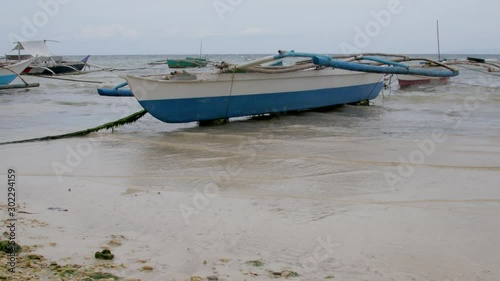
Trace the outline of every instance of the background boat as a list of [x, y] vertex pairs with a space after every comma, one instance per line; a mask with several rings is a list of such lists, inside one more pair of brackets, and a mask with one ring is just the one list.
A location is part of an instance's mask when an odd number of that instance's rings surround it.
[[[404, 88], [416, 85], [421, 85], [433, 83], [445, 83], [449, 81], [449, 77], [432, 77], [416, 75], [397, 75], [398, 82], [400, 87]], [[427, 64], [422, 64], [418, 65], [410, 66], [415, 69], [419, 69], [436, 70], [441, 69], [441, 67]]]
[[[398, 75], [397, 77], [399, 84], [401, 88], [409, 87], [415, 85], [428, 84], [432, 82], [437, 83], [445, 83], [449, 81], [449, 78], [435, 77], [429, 77], [413, 75]], [[439, 62], [445, 62], [441, 60], [440, 40], [439, 25], [439, 21], [436, 21], [437, 41], [437, 54]], [[435, 67], [427, 64], [428, 65], [424, 64], [419, 67], [428, 67], [429, 69]]]
[[167, 63], [170, 69], [171, 68], [190, 68], [203, 67], [207, 66], [209, 60], [201, 58], [186, 57], [185, 59], [167, 59]]
[[500, 70], [500, 62], [496, 59], [488, 59], [476, 57], [472, 57], [468, 56], [465, 60], [459, 60], [447, 61], [446, 64], [451, 65], [456, 65], [460, 67], [465, 68], [471, 69], [482, 72], [486, 71], [489, 72], [499, 72]]
[[[39, 41], [27, 41], [17, 42], [12, 51], [17, 51], [18, 55], [7, 55], [7, 59], [12, 60], [10, 61], [19, 60], [22, 58], [30, 57], [34, 58], [33, 62], [23, 72], [23, 74], [40, 75], [51, 75], [58, 74], [77, 73], [82, 71], [87, 64], [87, 62], [90, 56], [87, 56], [79, 61], [70, 61], [66, 60], [61, 56], [54, 56], [46, 44], [50, 40], [41, 40]], [[20, 54], [23, 50], [29, 54]]]
[[397, 78], [398, 78], [399, 86], [402, 88], [410, 87], [410, 86], [427, 84], [436, 83], [446, 83], [450, 79], [446, 77], [430, 77], [411, 75], [398, 75]]

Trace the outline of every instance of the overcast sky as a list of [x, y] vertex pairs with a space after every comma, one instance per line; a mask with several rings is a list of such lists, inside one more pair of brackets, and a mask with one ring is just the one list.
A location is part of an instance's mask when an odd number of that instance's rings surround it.
[[101, 0], [34, 0], [10, 1], [3, 0], [2, 7], [0, 38], [0, 53], [7, 53], [12, 47], [11, 41], [19, 39], [33, 40], [50, 39], [63, 42], [49, 45], [54, 52], [61, 55], [108, 54], [189, 54], [198, 52], [201, 40], [204, 45], [204, 54], [236, 53], [272, 53], [280, 49], [325, 53], [342, 53], [350, 50], [366, 52], [376, 51], [390, 53], [437, 53], [436, 20], [440, 21], [442, 53], [500, 53], [500, 0], [467, 1], [463, 0], [247, 0], [124, 0], [117, 1]]

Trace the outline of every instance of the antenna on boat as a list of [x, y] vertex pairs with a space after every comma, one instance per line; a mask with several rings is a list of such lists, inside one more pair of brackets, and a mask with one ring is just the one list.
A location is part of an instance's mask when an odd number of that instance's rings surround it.
[[439, 25], [439, 20], [437, 20], [437, 36], [438, 52], [438, 61], [441, 61], [440, 44], [440, 40]]

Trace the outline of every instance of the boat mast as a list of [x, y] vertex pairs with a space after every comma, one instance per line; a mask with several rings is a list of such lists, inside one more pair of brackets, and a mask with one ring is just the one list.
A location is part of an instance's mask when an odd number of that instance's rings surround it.
[[18, 61], [21, 61], [21, 45], [20, 47], [21, 43], [19, 42], [17, 43], [18, 55]]
[[201, 41], [200, 46], [200, 60], [202, 57], [202, 53], [203, 45], [203, 41]]
[[441, 61], [440, 44], [440, 40], [439, 25], [439, 20], [437, 20], [437, 36], [438, 52], [438, 61]]

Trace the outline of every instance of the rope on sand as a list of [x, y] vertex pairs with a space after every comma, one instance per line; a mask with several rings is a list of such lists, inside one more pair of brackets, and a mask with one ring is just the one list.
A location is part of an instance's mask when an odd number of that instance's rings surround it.
[[131, 115], [118, 120], [101, 125], [97, 127], [75, 132], [66, 134], [51, 136], [46, 136], [46, 137], [30, 139], [15, 141], [0, 143], [0, 145], [15, 144], [33, 142], [54, 140], [67, 138], [80, 137], [102, 130], [107, 129], [111, 129], [135, 122], [145, 115], [147, 112], [146, 110], [142, 110]]

